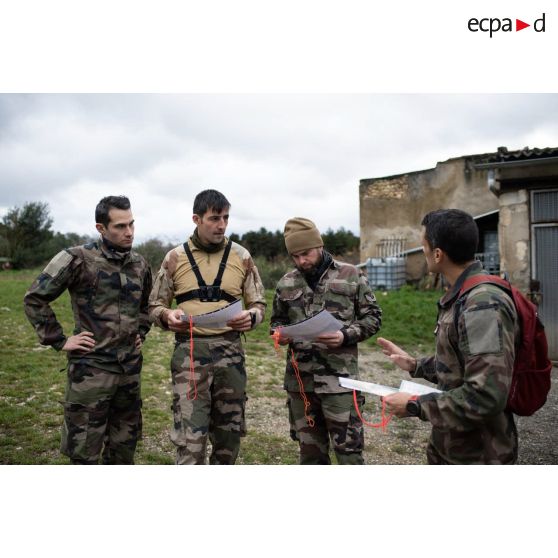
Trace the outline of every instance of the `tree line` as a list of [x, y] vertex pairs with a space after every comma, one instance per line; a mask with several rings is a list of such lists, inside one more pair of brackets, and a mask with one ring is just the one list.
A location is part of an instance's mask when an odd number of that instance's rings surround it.
[[[283, 233], [277, 229], [274, 233], [263, 227], [256, 231], [250, 231], [240, 236], [233, 233], [230, 235], [230, 239], [241, 244], [255, 257], [262, 257], [269, 261], [274, 261], [279, 258], [283, 258], [288, 256], [285, 246]], [[353, 253], [359, 249], [359, 238], [342, 227], [334, 232], [330, 227], [322, 236], [325, 248], [334, 255], [344, 255]]]
[[[27, 202], [23, 206], [10, 208], [0, 223], [0, 256], [9, 260], [12, 267], [18, 269], [35, 267], [45, 263], [62, 249], [92, 241], [96, 237], [71, 233], [60, 233], [52, 230], [52, 221], [48, 204], [43, 202]], [[240, 235], [234, 233], [230, 234], [230, 239], [243, 245], [258, 262], [267, 262], [283, 269], [283, 263], [288, 259], [282, 232], [278, 230], [272, 232], [263, 227], [256, 231], [250, 231]], [[355, 254], [359, 247], [359, 237], [341, 227], [336, 231], [330, 228], [322, 236], [325, 248], [333, 254], [339, 256]], [[135, 246], [135, 250], [144, 255], [153, 269], [158, 269], [166, 253], [173, 248], [175, 244], [165, 243], [156, 237]]]
[[0, 257], [8, 259], [11, 267], [18, 269], [34, 267], [45, 263], [57, 253], [64, 248], [85, 243], [91, 240], [91, 237], [72, 233], [61, 233], [52, 231], [52, 220], [49, 209], [48, 204], [40, 202], [29, 202], [20, 207], [10, 208], [0, 224]]

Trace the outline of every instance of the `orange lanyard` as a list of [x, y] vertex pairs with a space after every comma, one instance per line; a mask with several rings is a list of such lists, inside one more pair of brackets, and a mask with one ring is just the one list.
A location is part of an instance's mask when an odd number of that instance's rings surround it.
[[394, 414], [390, 413], [386, 418], [385, 411], [385, 401], [386, 400], [382, 399], [382, 404], [381, 419], [380, 423], [376, 423], [376, 424], [365, 421], [359, 409], [357, 399], [357, 391], [353, 389], [353, 399], [355, 408], [358, 416], [362, 423], [367, 426], [375, 428], [381, 428], [385, 433], [386, 427]]
[[[309, 427], [314, 427], [315, 423], [314, 419], [308, 414], [308, 408], [310, 407], [310, 403], [306, 395], [297, 362], [294, 355], [294, 351], [295, 350], [291, 349], [291, 361], [299, 387], [299, 392], [303, 401], [304, 407], [304, 413], [307, 423]], [[279, 344], [280, 334], [280, 328], [278, 327], [273, 331], [272, 337], [274, 340], [274, 347], [278, 355], [280, 355], [280, 348]]]
[[[385, 402], [382, 398], [381, 422], [375, 424], [365, 421], [359, 409], [356, 390], [353, 390], [353, 398], [355, 409], [359, 418], [364, 425], [375, 428], [382, 428], [384, 432], [393, 415], [391, 412], [387, 417], [386, 415], [385, 410]], [[310, 403], [305, 393], [297, 362], [294, 355], [294, 352], [291, 348], [291, 361], [299, 386], [299, 391], [304, 403], [304, 409], [306, 421], [311, 428], [315, 425], [314, 421], [307, 413]], [[278, 355], [280, 354], [280, 348], [279, 344], [280, 334], [280, 327], [277, 327], [271, 336], [274, 341], [274, 347]]]

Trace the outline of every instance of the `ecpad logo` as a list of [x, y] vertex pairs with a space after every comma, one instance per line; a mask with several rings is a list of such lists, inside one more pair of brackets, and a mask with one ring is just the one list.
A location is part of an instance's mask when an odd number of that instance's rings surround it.
[[[489, 36], [491, 39], [493, 34], [500, 31], [505, 32], [514, 32], [512, 18], [480, 18], [482, 19], [472, 18], [468, 20], [468, 29], [472, 32], [489, 32]], [[543, 13], [541, 17], [535, 20], [532, 26], [535, 32], [545, 32], [545, 13]], [[515, 21], [515, 32], [520, 31], [532, 25], [516, 18]]]

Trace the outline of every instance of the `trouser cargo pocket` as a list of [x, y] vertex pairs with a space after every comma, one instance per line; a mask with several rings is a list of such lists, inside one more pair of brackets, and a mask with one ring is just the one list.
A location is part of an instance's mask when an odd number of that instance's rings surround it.
[[100, 455], [107, 424], [109, 405], [109, 401], [101, 401], [94, 405], [87, 406], [77, 403], [61, 402], [64, 408], [64, 418], [61, 441], [61, 452], [74, 460], [97, 461]]

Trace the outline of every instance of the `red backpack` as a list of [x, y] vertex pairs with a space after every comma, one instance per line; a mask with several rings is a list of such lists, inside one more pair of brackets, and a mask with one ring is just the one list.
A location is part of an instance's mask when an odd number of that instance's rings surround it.
[[538, 317], [536, 306], [506, 280], [494, 275], [476, 275], [466, 279], [459, 293], [459, 299], [479, 284], [488, 283], [497, 285], [508, 293], [512, 298], [515, 305], [520, 323], [521, 334], [519, 344], [516, 349], [512, 378], [506, 409], [519, 416], [530, 416], [545, 404], [551, 385], [551, 373], [552, 365], [548, 357], [548, 346], [543, 324]]

